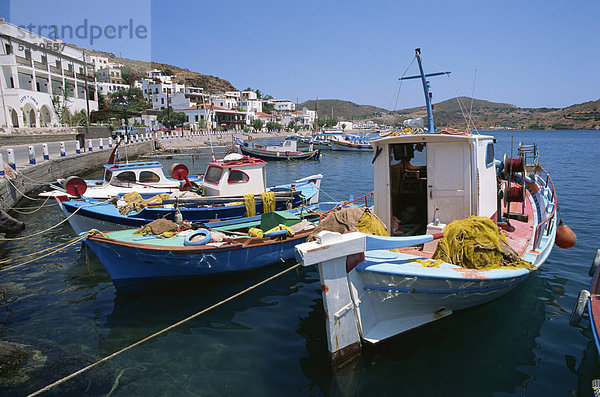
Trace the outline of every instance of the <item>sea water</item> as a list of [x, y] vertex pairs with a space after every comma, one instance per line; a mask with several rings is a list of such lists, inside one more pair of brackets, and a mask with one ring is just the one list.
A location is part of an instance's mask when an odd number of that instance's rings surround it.
[[[51, 390], [53, 395], [123, 396], [344, 396], [449, 395], [472, 396], [501, 395], [592, 395], [591, 380], [600, 377], [600, 366], [587, 315], [577, 328], [568, 326], [569, 315], [580, 289], [589, 287], [588, 269], [600, 243], [597, 227], [600, 223], [600, 161], [598, 154], [600, 131], [503, 131], [489, 133], [497, 137], [496, 158], [506, 152], [516, 154], [518, 143], [538, 143], [541, 162], [555, 182], [561, 218], [578, 236], [577, 246], [567, 251], [555, 247], [543, 267], [512, 292], [489, 304], [467, 310], [364, 350], [360, 357], [339, 370], [329, 365], [319, 278], [316, 267], [294, 269], [248, 293], [120, 355], [106, 363]], [[4, 373], [0, 381], [0, 395], [15, 396], [28, 394], [269, 277], [295, 263], [291, 261], [250, 273], [211, 280], [181, 283], [171, 287], [138, 294], [117, 294], [106, 271], [91, 252], [80, 244], [0, 274], [0, 340], [26, 345], [29, 353], [20, 372]], [[373, 187], [372, 153], [324, 152], [320, 161], [270, 162], [267, 166], [267, 185], [281, 184], [316, 173], [323, 173], [321, 200], [340, 201], [370, 192]], [[65, 219], [55, 206], [45, 206], [33, 213], [16, 215], [28, 225], [17, 237], [43, 232], [37, 236], [7, 243], [0, 251], [1, 266], [26, 262], [26, 255], [68, 242], [76, 236], [66, 223], [52, 229], [45, 229]], [[174, 162], [185, 162], [195, 172], [203, 172], [211, 150], [160, 160], [168, 166]], [[35, 210], [41, 202], [24, 200], [18, 205]], [[215, 149], [218, 158], [224, 149]]]

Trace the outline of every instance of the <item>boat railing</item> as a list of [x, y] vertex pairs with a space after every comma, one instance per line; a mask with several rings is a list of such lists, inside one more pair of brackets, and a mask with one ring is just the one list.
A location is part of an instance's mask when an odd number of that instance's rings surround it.
[[349, 201], [345, 201], [335, 206], [330, 210], [323, 213], [321, 215], [319, 219], [320, 220], [326, 215], [331, 212], [355, 202], [364, 198], [365, 200], [365, 207], [368, 207], [368, 196], [373, 195], [374, 195], [374, 191], [365, 194], [353, 200]]
[[539, 165], [541, 172], [534, 175], [536, 181], [544, 190], [544, 194], [548, 193], [548, 203], [552, 205], [551, 213], [545, 217], [545, 219], [539, 222], [536, 228], [534, 240], [534, 248], [538, 248], [543, 234], [544, 232], [547, 236], [552, 228], [553, 222], [551, 222], [555, 217], [557, 208], [556, 201], [556, 193], [554, 184], [548, 172], [540, 166]]

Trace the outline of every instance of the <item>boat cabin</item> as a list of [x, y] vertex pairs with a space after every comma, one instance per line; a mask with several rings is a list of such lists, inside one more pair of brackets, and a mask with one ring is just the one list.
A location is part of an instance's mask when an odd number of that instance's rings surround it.
[[496, 170], [494, 159], [494, 137], [479, 135], [449, 135], [437, 133], [422, 134], [387, 137], [373, 142], [375, 150], [374, 173], [374, 189], [375, 193], [374, 210], [393, 235], [417, 235], [441, 231], [445, 225], [455, 220], [463, 219], [472, 215], [491, 217], [496, 211], [497, 193]]
[[138, 162], [119, 164], [110, 164], [104, 165], [104, 177], [103, 184], [106, 184], [119, 187], [130, 187], [135, 184], [139, 184], [165, 185], [173, 185], [179, 182], [169, 179], [164, 175], [162, 163], [155, 161], [148, 161], [146, 162]]
[[246, 194], [258, 194], [266, 192], [266, 162], [263, 160], [234, 153], [223, 158], [209, 163], [203, 180], [201, 184], [206, 190], [208, 196], [238, 196]]

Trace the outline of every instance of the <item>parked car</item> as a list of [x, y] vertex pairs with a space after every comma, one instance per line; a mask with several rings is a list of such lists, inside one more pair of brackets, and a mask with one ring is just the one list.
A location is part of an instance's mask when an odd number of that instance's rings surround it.
[[113, 136], [118, 136], [128, 134], [136, 134], [140, 133], [136, 127], [130, 126], [124, 127], [126, 126], [121, 126], [111, 132]]

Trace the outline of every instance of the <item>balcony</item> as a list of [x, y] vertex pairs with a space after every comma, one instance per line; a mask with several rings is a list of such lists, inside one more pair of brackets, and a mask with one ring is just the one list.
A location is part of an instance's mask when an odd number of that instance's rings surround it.
[[44, 71], [47, 71], [48, 69], [48, 64], [44, 62], [42, 62], [34, 61], [34, 65], [36, 69]]
[[50, 72], [53, 73], [60, 75], [62, 74], [62, 68], [50, 65], [49, 68], [50, 68]]
[[19, 65], [27, 66], [31, 67], [32, 66], [32, 62], [31, 59], [26, 58], [16, 55], [15, 54], [16, 62]]
[[75, 75], [74, 71], [67, 70], [63, 70], [65, 76], [74, 78], [75, 76]]

